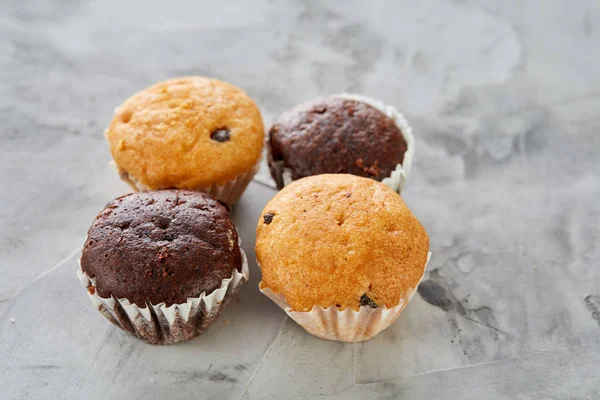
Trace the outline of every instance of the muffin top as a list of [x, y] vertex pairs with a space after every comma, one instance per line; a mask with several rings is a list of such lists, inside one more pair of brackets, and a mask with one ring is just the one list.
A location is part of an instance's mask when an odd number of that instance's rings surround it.
[[264, 137], [264, 128], [259, 109], [246, 93], [232, 85], [215, 79], [200, 77], [183, 77], [160, 82], [130, 97], [116, 110], [115, 115], [106, 133], [112, 154], [121, 174], [151, 189], [170, 188], [193, 189], [215, 183], [222, 184], [246, 172], [256, 164], [261, 154]]
[[389, 176], [398, 164], [402, 164], [407, 147], [407, 143], [395, 121], [379, 110], [363, 102], [337, 97], [327, 97], [313, 100], [302, 104], [281, 115], [278, 122], [273, 125], [269, 132], [269, 163], [273, 177], [280, 189], [284, 186], [282, 174], [283, 168], [289, 168], [292, 180], [324, 173], [345, 173], [372, 178], [379, 181]]
[[334, 305], [341, 309], [348, 307], [358, 310], [359, 306], [395, 306], [406, 291], [415, 287], [423, 275], [429, 248], [429, 239], [424, 229], [397, 194], [383, 184], [370, 179], [344, 174], [326, 174], [306, 178], [293, 182], [278, 193], [265, 207], [257, 225], [256, 255], [262, 270], [262, 287], [283, 295], [294, 311], [310, 311], [315, 304], [324, 308]]
[[197, 297], [204, 292], [208, 294], [221, 286], [222, 280], [231, 277], [234, 269], [241, 270], [242, 261], [236, 229], [230, 218], [228, 209], [211, 197], [197, 192], [174, 190], [165, 190], [150, 192], [139, 192], [123, 196], [111, 201], [97, 217], [88, 232], [88, 237], [84, 246], [81, 261], [82, 270], [95, 280], [95, 289], [101, 297], [108, 298], [112, 295], [118, 298], [125, 298], [143, 308], [147, 302], [154, 304], [165, 302], [167, 306], [183, 303], [190, 297]]

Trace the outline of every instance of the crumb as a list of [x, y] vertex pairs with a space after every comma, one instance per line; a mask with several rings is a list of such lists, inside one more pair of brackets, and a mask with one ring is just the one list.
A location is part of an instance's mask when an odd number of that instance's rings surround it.
[[12, 317], [10, 318], [10, 322], [14, 324], [16, 321], [16, 319]]

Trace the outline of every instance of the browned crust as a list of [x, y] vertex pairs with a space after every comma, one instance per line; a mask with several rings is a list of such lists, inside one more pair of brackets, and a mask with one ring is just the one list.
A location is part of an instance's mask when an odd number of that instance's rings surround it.
[[429, 246], [429, 239], [423, 227], [406, 206], [400, 197], [385, 185], [370, 179], [348, 175], [325, 174], [302, 179], [287, 186], [268, 203], [260, 216], [257, 227], [256, 253], [263, 275], [263, 286], [283, 295], [294, 311], [309, 311], [315, 305], [325, 308], [335, 304], [341, 309], [348, 307], [358, 309], [361, 303], [368, 303], [364, 295], [377, 305], [391, 307], [397, 305], [401, 296], [409, 289], [416, 287], [424, 272]]
[[[130, 97], [118, 108], [106, 134], [113, 157], [121, 174], [125, 173], [132, 179], [150, 189], [174, 188], [193, 189], [214, 184], [224, 184], [249, 171], [260, 159], [264, 138], [264, 127], [258, 107], [246, 93], [231, 84], [214, 79], [201, 77], [183, 77], [160, 82]], [[230, 132], [230, 139], [223, 142], [211, 139], [211, 134], [226, 127]]]

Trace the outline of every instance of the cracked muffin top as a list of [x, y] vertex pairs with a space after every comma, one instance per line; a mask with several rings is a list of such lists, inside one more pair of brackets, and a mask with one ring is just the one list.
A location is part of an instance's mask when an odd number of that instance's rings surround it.
[[296, 180], [304, 177], [326, 173], [345, 173], [372, 178], [379, 181], [389, 176], [396, 167], [403, 162], [407, 144], [400, 129], [393, 119], [374, 107], [360, 101], [333, 96], [317, 99], [301, 104], [282, 114], [269, 131], [268, 161], [273, 178], [280, 189], [287, 183], [284, 173], [287, 169], [291, 175], [291, 180]]
[[106, 299], [112, 295], [118, 298], [125, 298], [141, 307], [145, 307], [147, 302], [154, 304], [164, 302], [168, 305], [185, 303], [188, 297], [197, 297], [205, 291], [207, 295], [221, 286], [222, 280], [231, 277], [234, 269], [241, 271], [242, 261], [237, 232], [226, 207], [210, 196], [196, 192], [180, 190], [164, 190], [129, 194], [113, 200], [99, 213], [88, 232], [81, 259], [82, 270], [95, 280], [95, 287], [88, 288]]
[[335, 305], [340, 309], [351, 308], [357, 310], [362, 306], [374, 307], [385, 306], [389, 308], [396, 305], [407, 290], [415, 288], [423, 275], [429, 248], [429, 239], [423, 227], [396, 193], [385, 185], [371, 179], [344, 174], [324, 174], [301, 179], [285, 187], [267, 204], [260, 217], [257, 228], [256, 255], [262, 271], [261, 288], [267, 288], [284, 296], [294, 311], [309, 311], [316, 305], [325, 308]]
[[259, 109], [250, 97], [240, 89], [228, 83], [206, 77], [182, 77], [161, 82], [139, 92], [128, 99], [118, 108], [106, 133], [112, 155], [122, 177], [126, 180], [150, 189], [176, 188], [193, 190], [199, 187], [225, 183], [251, 170], [260, 159], [264, 138], [264, 128]]

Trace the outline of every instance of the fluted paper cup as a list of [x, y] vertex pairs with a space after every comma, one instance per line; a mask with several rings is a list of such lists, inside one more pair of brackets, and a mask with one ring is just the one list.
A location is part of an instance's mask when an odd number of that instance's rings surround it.
[[[255, 165], [247, 172], [238, 176], [231, 180], [221, 185], [215, 184], [204, 186], [200, 186], [188, 189], [207, 194], [222, 201], [231, 206], [237, 202], [259, 169], [262, 156]], [[122, 180], [129, 184], [132, 189], [137, 192], [150, 190], [148, 187], [142, 184], [134, 177], [125, 172], [121, 172], [113, 160], [112, 164], [117, 170]]]
[[[262, 286], [262, 281], [259, 285], [260, 291], [283, 309], [291, 318], [308, 332], [320, 338], [345, 342], [359, 342], [368, 340], [391, 325], [397, 318], [415, 294], [423, 276], [417, 285], [403, 293], [397, 305], [389, 308], [384, 306], [375, 308], [367, 306], [360, 306], [358, 311], [349, 307], [340, 311], [335, 305], [325, 308], [314, 306], [312, 310], [307, 312], [293, 311], [282, 295]], [[424, 271], [431, 257], [429, 252]]]
[[117, 298], [113, 296], [106, 298], [100, 297], [95, 289], [95, 279], [88, 276], [80, 267], [77, 272], [78, 277], [85, 288], [91, 301], [107, 319], [125, 331], [151, 344], [170, 344], [190, 339], [202, 333], [216, 318], [224, 306], [240, 289], [242, 284], [249, 279], [249, 271], [247, 258], [240, 245], [240, 250], [242, 258], [242, 271], [240, 272], [234, 269], [231, 277], [222, 280], [221, 286], [208, 295], [204, 292], [197, 297], [190, 298], [184, 303], [167, 306], [163, 303], [155, 304], [146, 304], [146, 307], [141, 307], [125, 298]]

